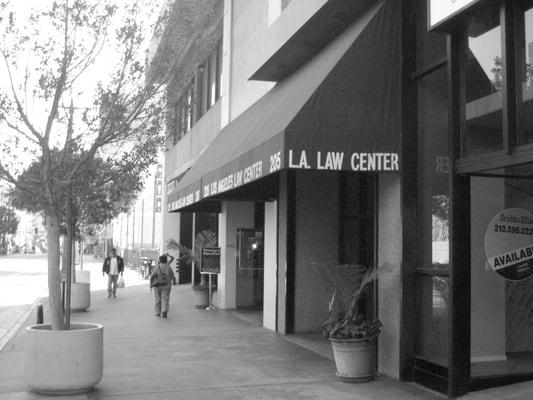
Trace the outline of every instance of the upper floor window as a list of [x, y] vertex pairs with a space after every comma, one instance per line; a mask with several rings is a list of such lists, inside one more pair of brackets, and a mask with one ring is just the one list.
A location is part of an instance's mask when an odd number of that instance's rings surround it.
[[518, 67], [520, 76], [520, 81], [522, 88], [522, 101], [519, 108], [520, 115], [525, 116], [522, 122], [522, 129], [518, 138], [518, 145], [533, 143], [533, 120], [529, 116], [533, 115], [533, 1], [523, 6], [519, 11], [518, 20], [520, 25], [518, 41], [521, 44], [519, 48], [520, 54], [518, 55], [520, 60]]
[[467, 27], [465, 48], [466, 52], [465, 74], [464, 78], [466, 102], [465, 109], [466, 120], [464, 130], [462, 155], [466, 156], [503, 149], [503, 132], [502, 125], [503, 119], [502, 108], [503, 100], [502, 96], [503, 82], [502, 49], [500, 15], [500, 7], [487, 8], [470, 20]]
[[270, 26], [279, 16], [292, 0], [268, 0], [267, 6], [268, 18], [268, 25]]
[[220, 98], [221, 92], [222, 56], [222, 41], [219, 40], [213, 52], [207, 57], [203, 63], [199, 65], [193, 78], [190, 82], [182, 91], [182, 93], [174, 105], [174, 118], [172, 122], [173, 144], [177, 143], [192, 127], [216, 102]]
[[173, 144], [176, 144], [191, 128], [193, 124], [194, 112], [194, 102], [195, 92], [194, 88], [195, 84], [195, 78], [186, 87], [183, 92], [174, 105], [174, 117], [172, 133], [173, 133]]
[[[461, 157], [471, 159], [489, 153], [498, 153], [502, 157], [506, 154], [513, 153], [517, 147], [533, 143], [533, 94], [533, 0], [511, 2], [503, 2], [485, 7], [466, 21], [465, 28], [456, 38], [460, 51], [454, 62], [458, 63], [460, 83], [453, 98], [460, 103], [462, 111], [460, 124], [461, 140]], [[507, 162], [501, 157], [500, 164]]]

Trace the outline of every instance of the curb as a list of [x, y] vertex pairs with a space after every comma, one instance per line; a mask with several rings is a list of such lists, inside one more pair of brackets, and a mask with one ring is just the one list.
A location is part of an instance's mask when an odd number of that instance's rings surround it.
[[41, 303], [44, 297], [39, 297], [30, 305], [27, 308], [12, 326], [3, 337], [0, 338], [0, 353], [2, 353], [7, 346], [15, 337], [20, 329], [25, 323], [28, 319], [35, 308], [39, 303]]

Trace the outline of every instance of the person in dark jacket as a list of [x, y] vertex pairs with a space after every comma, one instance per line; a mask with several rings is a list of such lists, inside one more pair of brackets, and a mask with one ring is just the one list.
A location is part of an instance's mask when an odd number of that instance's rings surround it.
[[[169, 307], [169, 302], [172, 285], [172, 281], [175, 276], [170, 264], [174, 258], [167, 254], [159, 256], [159, 262], [150, 275], [150, 283], [151, 287], [154, 291], [155, 299], [155, 306], [156, 316], [162, 316], [163, 318], [167, 318]], [[165, 275], [165, 283], [160, 283], [158, 277], [160, 275]]]
[[111, 251], [111, 255], [106, 258], [103, 264], [102, 271], [103, 275], [108, 274], [108, 297], [109, 299], [112, 295], [115, 299], [116, 293], [118, 278], [119, 274], [123, 276], [124, 264], [122, 257], [121, 257], [116, 254], [116, 249], [112, 247]]

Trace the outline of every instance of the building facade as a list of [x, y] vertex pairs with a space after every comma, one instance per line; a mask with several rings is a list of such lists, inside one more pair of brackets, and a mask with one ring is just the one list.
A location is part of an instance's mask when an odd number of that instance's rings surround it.
[[109, 254], [111, 246], [123, 251], [124, 256], [128, 256], [128, 262], [132, 262], [133, 253], [140, 254], [142, 250], [149, 251], [153, 251], [157, 254], [162, 247], [162, 232], [161, 228], [162, 224], [163, 196], [163, 165], [158, 163], [151, 168], [148, 175], [145, 180], [145, 186], [135, 202], [126, 213], [122, 213], [110, 223], [105, 232], [106, 248], [102, 250], [104, 254]]
[[[383, 322], [377, 353], [379, 372], [401, 380], [416, 381], [453, 397], [480, 388], [533, 379], [532, 299], [531, 295], [533, 211], [531, 183], [533, 154], [530, 112], [533, 52], [533, 2], [493, 0], [364, 0], [355, 2], [344, 0], [176, 0], [169, 8], [169, 22], [153, 53], [152, 63], [174, 65], [174, 79], [168, 86], [168, 144], [165, 162], [164, 239], [173, 238], [192, 248], [196, 234], [206, 230], [216, 231], [221, 254], [221, 268], [215, 300], [219, 308], [258, 310], [265, 328], [289, 335], [317, 333], [328, 312], [328, 293], [313, 265], [354, 263], [377, 266], [380, 276], [366, 308]], [[198, 281], [197, 271], [191, 271], [191, 281]]]

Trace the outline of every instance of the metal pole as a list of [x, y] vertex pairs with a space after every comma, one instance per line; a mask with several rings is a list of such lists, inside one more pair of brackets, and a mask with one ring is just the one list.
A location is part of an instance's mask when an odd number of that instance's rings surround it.
[[155, 234], [156, 214], [156, 209], [157, 189], [158, 175], [159, 167], [159, 163], [156, 169], [156, 173], [154, 179], [154, 192], [153, 199], [152, 220], [152, 238], [151, 249], [154, 249], [155, 243]]
[[[195, 253], [195, 229], [196, 217], [196, 213], [193, 213], [192, 218], [192, 243], [191, 247], [193, 256]], [[193, 287], [195, 284], [195, 266], [194, 257], [193, 260], [191, 264], [192, 268], [191, 275], [191, 281]]]
[[141, 206], [141, 241], [140, 239], [141, 245], [141, 250], [143, 249], [144, 245], [144, 199], [142, 199]]
[[133, 205], [132, 226], [132, 250], [135, 251], [135, 233], [136, 211], [136, 204]]
[[[124, 217], [125, 216], [121, 215], [119, 220], [120, 222], [120, 234], [119, 238], [120, 242], [119, 242], [120, 247], [123, 247], [124, 240], [123, 235], [123, 229]], [[108, 254], [107, 250], [106, 252], [106, 256]], [[107, 244], [107, 239], [106, 242]]]
[[65, 308], [65, 280], [64, 278], [61, 282], [61, 299], [63, 310], [64, 312]]
[[82, 241], [80, 241], [80, 270], [83, 270], [83, 264], [84, 246], [84, 242]]
[[74, 243], [73, 236], [72, 205], [72, 196], [71, 187], [69, 187], [67, 191], [67, 234], [66, 247], [64, 248], [69, 248], [68, 261], [69, 265], [67, 265], [66, 271], [65, 294], [65, 329], [70, 329], [70, 317], [71, 295], [71, 288], [73, 273], [74, 266], [73, 259], [73, 245]]
[[42, 324], [44, 323], [44, 319], [43, 306], [40, 302], [37, 306], [37, 316], [36, 323], [38, 324]]
[[214, 311], [215, 309], [215, 308], [212, 304], [212, 273], [209, 273], [209, 306], [205, 309], [209, 311]]
[[129, 245], [129, 220], [130, 212], [129, 209], [126, 218], [126, 239], [125, 248], [128, 249]]

